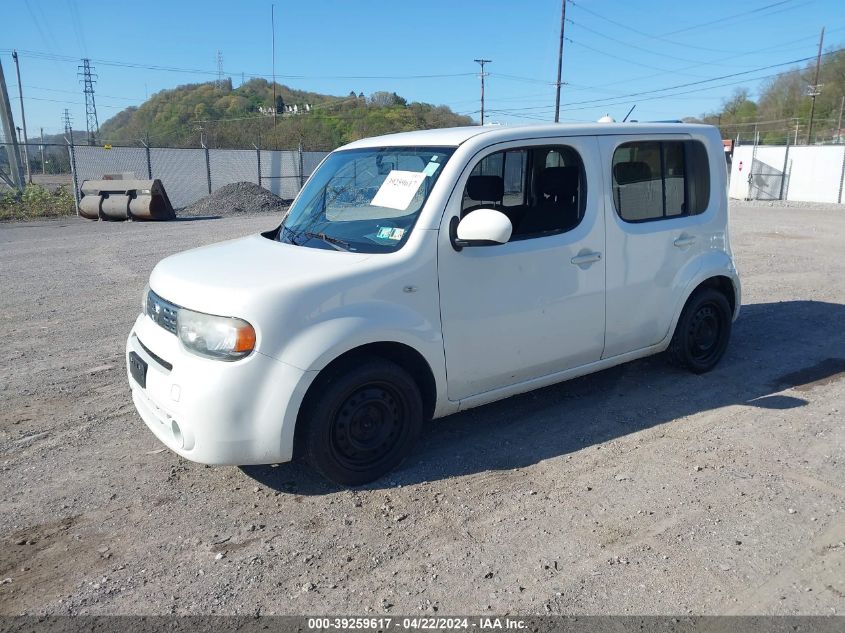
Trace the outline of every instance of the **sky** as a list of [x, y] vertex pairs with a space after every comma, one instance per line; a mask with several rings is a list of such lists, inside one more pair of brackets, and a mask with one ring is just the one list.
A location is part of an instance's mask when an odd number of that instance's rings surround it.
[[[160, 90], [217, 78], [217, 52], [221, 51], [224, 73], [236, 86], [254, 76], [272, 77], [271, 3], [275, 5], [275, 71], [278, 82], [299, 89], [338, 95], [386, 90], [415, 101], [447, 105], [478, 120], [480, 83], [478, 58], [487, 58], [485, 121], [513, 124], [553, 120], [562, 0], [426, 0], [422, 2], [315, 0], [237, 0], [147, 0], [143, 3], [96, 0], [21, 0], [5, 3], [0, 31], [0, 57], [10, 94], [16, 125], [20, 125], [20, 101], [11, 50], [18, 49], [29, 137], [61, 132], [63, 110], [68, 107], [75, 129], [85, 129], [85, 105], [76, 67], [88, 56], [98, 76], [95, 91], [99, 123]], [[620, 121], [633, 105], [632, 120], [676, 119], [715, 110], [737, 87], [747, 87], [755, 97], [768, 77], [815, 57], [821, 27], [826, 26], [825, 49], [845, 47], [845, 0], [770, 0], [689, 2], [684, 0], [567, 0], [561, 112], [561, 121], [593, 121], [607, 113]]]

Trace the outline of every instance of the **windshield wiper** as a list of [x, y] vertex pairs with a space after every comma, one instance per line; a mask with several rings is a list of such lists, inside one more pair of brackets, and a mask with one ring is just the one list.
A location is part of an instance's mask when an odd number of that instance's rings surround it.
[[281, 227], [281, 231], [279, 235], [279, 241], [283, 241], [282, 238], [286, 236], [289, 243], [293, 245], [298, 245], [296, 240], [299, 235], [300, 234], [283, 225]]
[[321, 232], [319, 233], [306, 231], [301, 233], [304, 237], [315, 239], [319, 239], [330, 245], [337, 250], [342, 251], [349, 251], [349, 243], [345, 241], [325, 234]]

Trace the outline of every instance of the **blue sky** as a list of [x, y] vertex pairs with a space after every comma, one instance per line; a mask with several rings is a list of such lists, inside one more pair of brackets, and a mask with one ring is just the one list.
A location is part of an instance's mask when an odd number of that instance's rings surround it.
[[[296, 88], [341, 95], [355, 92], [394, 91], [408, 99], [446, 105], [478, 119], [479, 78], [474, 58], [488, 57], [487, 120], [515, 123], [552, 119], [561, 0], [427, 0], [423, 2], [276, 1], [276, 73], [279, 82]], [[576, 0], [567, 6], [561, 120], [591, 121], [608, 112], [620, 120], [632, 105], [638, 104], [632, 117], [640, 120], [678, 118], [712, 110], [738, 86], [747, 86], [755, 95], [765, 77], [790, 66], [754, 70], [815, 55], [820, 27], [827, 26], [825, 48], [845, 46], [845, 3], [841, 0], [769, 0], [696, 2], [653, 0]], [[60, 132], [62, 109], [69, 108], [76, 129], [84, 129], [84, 100], [76, 73], [80, 57], [90, 57], [99, 75], [95, 93], [101, 123], [127, 106], [140, 104], [148, 94], [181, 84], [214, 80], [217, 50], [222, 52], [224, 70], [237, 87], [243, 77], [271, 74], [270, 2], [265, 0], [108, 2], [100, 0], [18, 0], [3, 7], [7, 19], [0, 24], [0, 53], [18, 126], [19, 106], [11, 49], [19, 49], [29, 134]], [[728, 75], [734, 76], [706, 83], [699, 82]]]

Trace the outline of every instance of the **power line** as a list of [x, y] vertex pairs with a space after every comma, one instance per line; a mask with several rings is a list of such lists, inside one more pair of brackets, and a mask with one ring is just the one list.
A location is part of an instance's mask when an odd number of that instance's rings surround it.
[[[657, 40], [677, 46], [713, 52], [724, 53], [730, 53], [737, 54], [733, 51], [729, 51], [724, 49], [717, 49], [695, 45], [689, 42], [680, 42], [666, 38], [666, 35], [692, 30], [733, 19], [744, 15], [759, 12], [772, 7], [790, 2], [795, 0], [783, 0], [738, 14], [717, 19], [709, 22], [691, 26], [672, 33], [660, 35], [651, 34], [626, 24], [603, 15], [589, 8], [574, 0], [569, 0], [571, 4], [577, 6], [579, 10], [590, 14], [602, 20], [621, 28], [635, 33], [649, 39]], [[803, 5], [799, 5], [788, 9], [796, 8]]]
[[[594, 104], [598, 106], [611, 100], [624, 99], [674, 90], [682, 88], [699, 85], [755, 73], [765, 70], [801, 63], [815, 59], [815, 56], [796, 59], [789, 61], [765, 66], [745, 71], [738, 72], [701, 80], [650, 90], [636, 92], [603, 99], [593, 99], [571, 102], [563, 105], [571, 106], [576, 105]], [[830, 55], [845, 51], [845, 48], [826, 52], [821, 55]], [[539, 110], [549, 108], [542, 106], [538, 106], [535, 108], [525, 108]], [[776, 76], [782, 73], [776, 73], [770, 76]]]
[[[393, 75], [275, 75], [276, 78], [287, 79], [318, 80], [334, 80], [357, 79], [361, 80], [416, 79], [432, 79], [455, 78], [472, 76], [476, 73], [468, 72], [458, 73], [418, 74]], [[129, 62], [91, 58], [90, 62], [102, 66], [109, 66], [125, 68], [133, 68], [164, 72], [217, 76], [217, 70], [196, 69], [153, 65]], [[42, 51], [18, 50], [19, 54], [25, 57], [50, 61], [77, 62], [77, 58], [69, 56], [46, 53]], [[226, 75], [241, 74], [249, 78], [256, 78], [271, 79], [274, 75], [268, 74], [245, 72], [232, 72], [226, 71]], [[10, 53], [12, 49], [0, 49], [0, 52]]]
[[[676, 74], [678, 71], [682, 71], [701, 66], [709, 65], [740, 56], [746, 56], [773, 50], [784, 51], [793, 48], [803, 48], [801, 47], [789, 47], [788, 45], [797, 42], [805, 41], [809, 39], [815, 39], [816, 35], [811, 35], [779, 43], [778, 44], [748, 51], [735, 51], [725, 57], [719, 58], [710, 62], [705, 62], [684, 67], [671, 71], [655, 73], [645, 76], [641, 76], [609, 83], [604, 85], [607, 86], [637, 82], [670, 73]], [[845, 29], [845, 27], [840, 27], [835, 31]]]
[[[39, 86], [28, 85], [24, 85], [24, 87], [30, 90], [34, 90], [77, 95], [78, 91], [65, 90], [52, 88], [47, 88]], [[132, 97], [134, 98], [127, 97], [108, 95], [102, 93], [98, 93], [101, 98], [105, 98], [130, 101], [141, 101], [140, 97]], [[35, 97], [28, 97], [29, 100]]]
[[[679, 29], [663, 34], [663, 36], [673, 35], [690, 31], [725, 22], [736, 18], [760, 13], [769, 9], [794, 2], [794, 0], [780, 0], [775, 2], [729, 16], [724, 17], [695, 25]], [[797, 8], [801, 5], [788, 8]], [[807, 4], [806, 2], [801, 4]]]
[[[665, 51], [658, 52], [645, 47], [630, 43], [613, 37], [599, 31], [591, 28], [582, 23], [567, 18], [567, 22], [571, 24], [605, 39], [612, 41], [621, 45], [645, 52], [652, 55], [665, 59], [667, 56]], [[687, 59], [673, 54], [672, 59], [698, 64], [712, 64], [712, 62], [702, 62], [698, 60]], [[665, 70], [665, 72], [678, 72], [674, 70]]]
[[[565, 38], [571, 43], [582, 47], [601, 55], [626, 63], [654, 70], [661, 71], [662, 74], [671, 73], [677, 73], [677, 70], [672, 70], [647, 64], [613, 54], [572, 39], [570, 38]], [[696, 77], [687, 73], [683, 73], [689, 76]]]
[[74, 0], [65, 0], [69, 11], [74, 32], [78, 43], [80, 47], [80, 52], [82, 55], [87, 57], [87, 49], [82, 24], [76, 4]]

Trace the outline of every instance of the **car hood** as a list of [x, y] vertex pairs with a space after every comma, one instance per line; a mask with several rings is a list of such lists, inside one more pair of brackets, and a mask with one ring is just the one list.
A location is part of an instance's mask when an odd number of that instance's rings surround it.
[[368, 259], [371, 255], [296, 246], [278, 242], [260, 234], [185, 251], [166, 258], [157, 264], [150, 277], [151, 289], [165, 299], [186, 308], [218, 315], [235, 315], [251, 304], [277, 295], [282, 291], [292, 292], [300, 288], [311, 287], [324, 281], [336, 281], [353, 271], [355, 266]]

